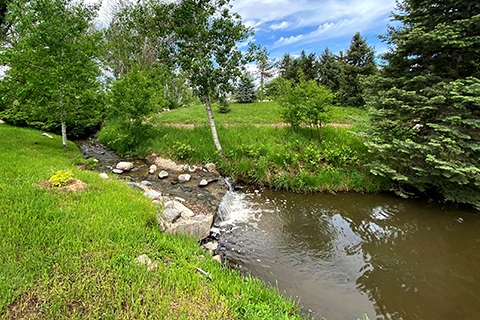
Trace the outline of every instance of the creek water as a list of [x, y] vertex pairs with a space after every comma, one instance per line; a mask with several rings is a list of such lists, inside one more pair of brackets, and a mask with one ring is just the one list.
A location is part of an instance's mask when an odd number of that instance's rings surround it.
[[229, 261], [245, 271], [269, 283], [299, 302], [306, 314], [313, 318], [342, 319], [361, 319], [365, 314], [371, 319], [480, 319], [480, 217], [478, 211], [413, 200], [406, 200], [387, 195], [340, 194], [336, 195], [323, 194], [305, 195], [263, 190], [247, 192], [228, 192], [220, 206], [218, 226], [222, 229], [219, 250]]

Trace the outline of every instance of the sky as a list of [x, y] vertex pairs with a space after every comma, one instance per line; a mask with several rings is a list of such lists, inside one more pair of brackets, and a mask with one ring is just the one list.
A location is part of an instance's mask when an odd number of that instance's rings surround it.
[[[270, 59], [281, 58], [286, 52], [298, 57], [303, 49], [307, 54], [314, 53], [318, 56], [328, 47], [330, 51], [336, 54], [347, 49], [354, 34], [359, 31], [369, 45], [373, 46], [378, 54], [387, 50], [386, 45], [379, 40], [377, 35], [386, 33], [387, 26], [391, 21], [390, 17], [395, 5], [395, 0], [232, 0], [233, 11], [239, 13], [242, 17], [244, 24], [255, 29], [255, 34], [253, 40], [256, 44], [266, 47], [270, 54]], [[105, 13], [110, 2], [114, 2], [117, 0], [86, 0], [92, 2], [102, 1], [101, 15]], [[178, 1], [176, 0], [162, 0], [166, 1]]]
[[368, 44], [375, 47], [376, 52], [380, 53], [386, 51], [386, 45], [379, 40], [377, 35], [386, 33], [388, 24], [391, 23], [391, 14], [395, 6], [395, 0], [233, 0], [233, 10], [242, 16], [244, 24], [255, 29], [254, 42], [266, 47], [272, 58], [280, 58], [287, 52], [297, 57], [303, 49], [307, 54], [314, 53], [318, 56], [328, 47], [331, 52], [336, 53], [347, 50], [354, 33], [359, 32], [366, 39]]

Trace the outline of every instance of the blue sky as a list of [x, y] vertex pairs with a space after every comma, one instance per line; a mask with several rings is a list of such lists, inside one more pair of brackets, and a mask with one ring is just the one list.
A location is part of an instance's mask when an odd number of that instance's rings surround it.
[[241, 15], [245, 24], [255, 29], [254, 42], [266, 47], [270, 53], [272, 58], [280, 58], [286, 53], [298, 56], [302, 50], [319, 55], [328, 47], [330, 51], [337, 53], [342, 50], [348, 49], [352, 37], [358, 31], [367, 40], [368, 44], [374, 46], [378, 54], [386, 50], [386, 45], [377, 38], [377, 34], [386, 34], [387, 26], [391, 21], [390, 17], [395, 5], [395, 0], [233, 0], [233, 10]]

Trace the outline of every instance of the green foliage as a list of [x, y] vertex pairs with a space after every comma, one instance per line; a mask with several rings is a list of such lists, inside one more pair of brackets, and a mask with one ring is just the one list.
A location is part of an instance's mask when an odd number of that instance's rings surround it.
[[22, 1], [12, 2], [7, 20], [15, 30], [7, 36], [8, 47], [0, 53], [1, 61], [10, 67], [6, 72], [5, 78], [2, 82], [2, 90], [9, 93], [1, 98], [6, 109], [3, 116], [7, 122], [19, 125], [27, 125], [51, 131], [57, 131], [63, 123], [74, 136], [85, 135], [98, 128], [103, 118], [103, 101], [100, 84], [97, 79], [100, 74], [99, 64], [101, 33], [93, 30], [90, 25], [95, 16], [97, 7], [65, 0], [39, 0], [26, 2]]
[[318, 60], [317, 66], [318, 68], [318, 79], [319, 83], [334, 92], [340, 91], [345, 80], [345, 76], [342, 64], [339, 57], [330, 52], [327, 47], [321, 55]]
[[173, 155], [177, 158], [181, 160], [191, 160], [192, 157], [195, 151], [189, 144], [187, 144], [179, 142], [174, 142], [172, 147], [173, 151]]
[[219, 112], [223, 114], [229, 113], [231, 110], [229, 102], [225, 99], [224, 98], [220, 98], [219, 103]]
[[404, 1], [401, 5], [402, 13], [394, 17], [405, 25], [396, 29], [391, 29], [385, 40], [394, 46], [384, 57], [388, 62], [381, 75], [370, 79], [367, 95], [373, 126], [367, 133], [370, 150], [379, 156], [379, 161], [372, 163], [372, 173], [395, 180], [398, 193], [404, 195], [417, 191], [438, 196], [449, 201], [471, 204], [480, 208], [480, 171], [479, 167], [480, 151], [480, 71], [472, 66], [476, 63], [474, 52], [478, 52], [479, 40], [473, 28], [480, 20], [480, 4], [467, 2], [457, 6], [449, 2], [430, 4], [431, 0], [420, 4], [415, 1]]
[[330, 107], [333, 100], [333, 94], [327, 89], [319, 85], [314, 80], [305, 80], [300, 78], [299, 84], [295, 84], [288, 80], [282, 80], [280, 93], [276, 99], [282, 108], [282, 115], [284, 120], [291, 125], [294, 130], [298, 130], [301, 123], [305, 123], [309, 126], [316, 127], [320, 127], [328, 120], [327, 112]]
[[73, 179], [74, 175], [72, 170], [57, 170], [49, 179], [49, 181], [53, 187], [61, 187], [66, 185]]
[[253, 77], [249, 74], [244, 74], [241, 79], [236, 89], [236, 91], [235, 98], [238, 103], [251, 103], [255, 101], [256, 100], [256, 96], [255, 85], [253, 79]]
[[119, 117], [127, 121], [133, 121], [140, 125], [145, 118], [152, 113], [160, 111], [164, 108], [169, 107], [169, 102], [165, 99], [163, 90], [166, 76], [164, 75], [167, 71], [158, 68], [149, 70], [133, 69], [120, 79], [114, 82], [111, 89], [110, 94], [109, 112], [112, 117]]
[[363, 92], [364, 88], [363, 79], [376, 73], [377, 71], [375, 60], [375, 53], [373, 47], [369, 46], [364, 38], [363, 39], [358, 31], [353, 37], [349, 48], [344, 56], [339, 58], [342, 66], [343, 72], [342, 82], [337, 95], [337, 99], [339, 104], [344, 106], [362, 108], [366, 105], [363, 96]]
[[303, 49], [299, 58], [292, 57], [289, 53], [285, 54], [279, 64], [280, 75], [284, 79], [292, 81], [297, 84], [303, 77], [303, 80], [316, 80], [318, 76], [316, 57], [314, 53], [307, 54]]

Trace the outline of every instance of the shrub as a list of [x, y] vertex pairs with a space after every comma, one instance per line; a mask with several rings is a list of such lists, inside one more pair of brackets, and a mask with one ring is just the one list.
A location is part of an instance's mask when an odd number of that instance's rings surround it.
[[299, 84], [295, 84], [289, 80], [284, 80], [277, 84], [279, 87], [279, 93], [276, 99], [282, 108], [282, 116], [284, 120], [291, 125], [294, 130], [299, 129], [301, 122], [313, 127], [320, 127], [328, 121], [327, 112], [331, 105], [333, 100], [333, 93], [329, 90], [319, 85], [313, 80], [305, 81], [301, 76]]
[[49, 181], [53, 187], [60, 187], [64, 186], [68, 184], [70, 180], [72, 180], [74, 176], [73, 172], [70, 170], [57, 170], [49, 179]]

